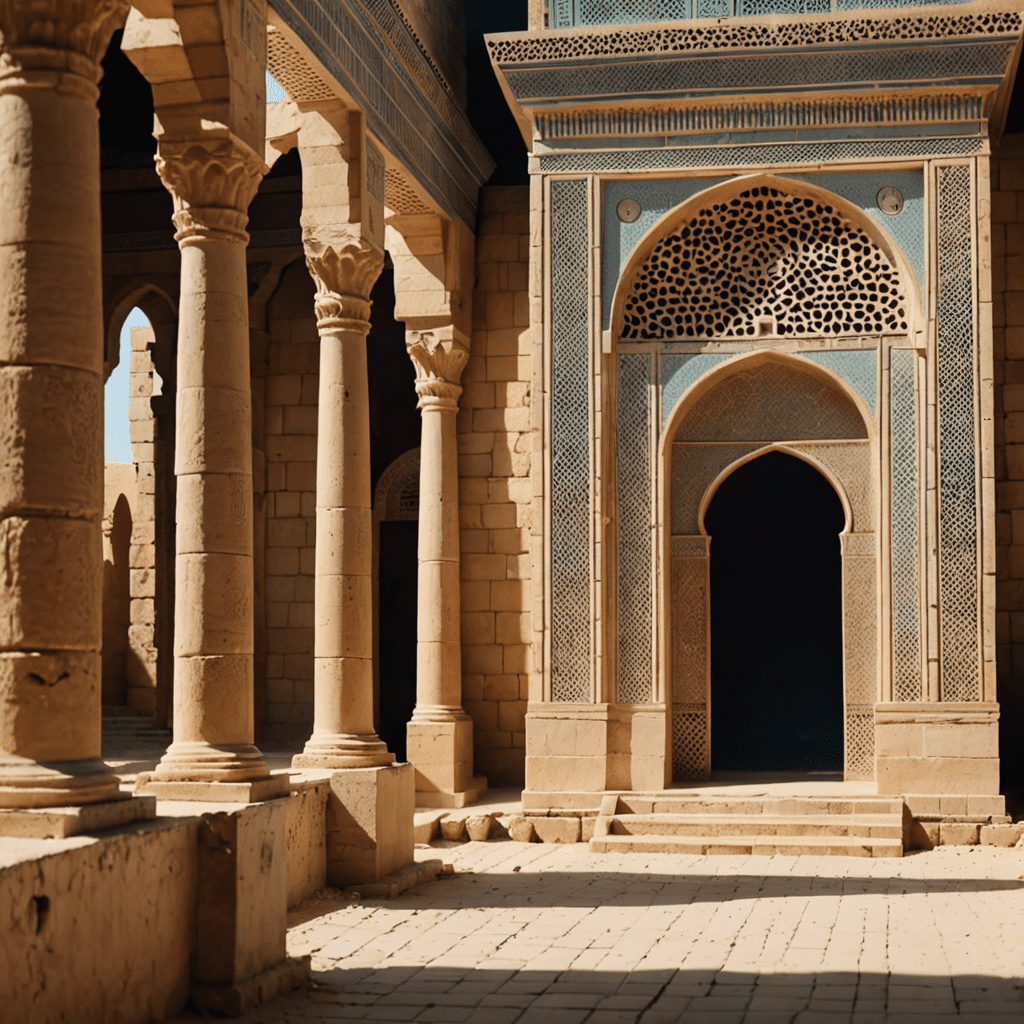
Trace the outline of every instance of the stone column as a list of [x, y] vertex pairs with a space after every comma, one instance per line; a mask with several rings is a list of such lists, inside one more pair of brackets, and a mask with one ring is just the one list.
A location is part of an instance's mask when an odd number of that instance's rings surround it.
[[111, 35], [127, 16], [128, 3], [79, 1], [57, 4], [7, 3], [0, 5], [0, 259], [0, 809], [91, 806], [65, 813], [0, 810], [0, 834], [58, 835], [126, 820], [151, 803], [126, 800], [118, 811], [119, 783], [101, 759], [102, 516], [104, 457], [103, 414], [103, 343], [98, 113], [99, 63]]
[[247, 209], [266, 168], [261, 158], [235, 136], [225, 132], [181, 141], [161, 139], [156, 167], [175, 201], [174, 223], [181, 254], [176, 430], [176, 504], [174, 740], [152, 776], [140, 776], [139, 788], [167, 799], [255, 801], [287, 793], [287, 776], [271, 776], [262, 754], [253, 743], [253, 567], [251, 397], [246, 266]]
[[370, 438], [366, 345], [369, 329], [370, 291], [383, 266], [383, 254], [371, 247], [351, 244], [331, 248], [307, 242], [307, 264], [317, 286], [316, 311], [321, 346], [318, 415], [314, 676], [314, 730], [302, 753], [293, 759], [293, 766], [304, 768], [372, 768], [392, 764], [395, 759], [375, 733], [373, 719], [372, 580]]
[[407, 729], [409, 759], [416, 768], [417, 803], [422, 806], [463, 806], [479, 797], [486, 787], [486, 779], [473, 777], [473, 722], [461, 706], [461, 655], [460, 540], [456, 419], [462, 387], [458, 384], [469, 354], [451, 327], [407, 331], [407, 349], [417, 369], [416, 387], [422, 418], [418, 554], [417, 703]]

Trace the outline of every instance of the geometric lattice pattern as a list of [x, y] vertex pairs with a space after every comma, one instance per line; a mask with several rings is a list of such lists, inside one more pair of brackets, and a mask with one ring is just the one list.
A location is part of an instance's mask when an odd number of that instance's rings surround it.
[[728, 377], [697, 400], [676, 431], [675, 441], [806, 440], [833, 438], [867, 438], [867, 428], [862, 415], [854, 404], [842, 391], [826, 382], [818, 375], [790, 362], [773, 361], [747, 367]]
[[894, 700], [915, 702], [922, 700], [921, 592], [917, 436], [917, 419], [915, 395], [915, 352], [909, 349], [892, 349], [891, 354], [890, 381], [891, 437], [891, 516], [892, 670]]
[[937, 352], [939, 456], [939, 557], [940, 670], [942, 699], [946, 701], [974, 701], [980, 699], [978, 615], [978, 523], [976, 467], [976, 412], [971, 183], [969, 166], [952, 166], [939, 169], [938, 194], [938, 261]]
[[592, 699], [591, 530], [590, 357], [589, 352], [588, 273], [588, 186], [585, 180], [551, 182], [551, 247], [558, 256], [551, 264], [552, 377], [551, 384], [551, 680], [553, 701], [585, 702]]
[[650, 401], [650, 356], [646, 354], [620, 354], [618, 359], [617, 422], [616, 452], [618, 507], [618, 665], [617, 700], [622, 703], [649, 702], [652, 698], [654, 601], [653, 597], [651, 443], [652, 431]]
[[761, 185], [705, 209], [658, 243], [648, 260], [637, 270], [625, 304], [622, 337], [633, 340], [661, 340], [707, 338], [754, 338], [768, 336], [810, 336], [907, 331], [905, 304], [896, 270], [879, 247], [864, 232], [824, 202], [786, 195], [771, 187]]
[[707, 711], [691, 712], [674, 708], [672, 723], [672, 757], [673, 779], [681, 780], [706, 779], [708, 772], [707, 729]]
[[856, 557], [847, 553], [843, 559], [844, 671], [844, 695], [847, 706], [872, 705], [879, 699], [877, 661], [878, 657], [877, 634], [876, 557]]
[[845, 778], [849, 780], [872, 780], [875, 776], [874, 756], [875, 752], [875, 732], [873, 706], [853, 706], [847, 705], [846, 717], [845, 756]]
[[702, 706], [707, 702], [708, 674], [707, 618], [708, 586], [708, 558], [705, 554], [698, 557], [673, 558], [670, 569], [671, 575], [672, 633], [671, 637], [672, 665], [671, 675], [673, 704], [678, 708]]

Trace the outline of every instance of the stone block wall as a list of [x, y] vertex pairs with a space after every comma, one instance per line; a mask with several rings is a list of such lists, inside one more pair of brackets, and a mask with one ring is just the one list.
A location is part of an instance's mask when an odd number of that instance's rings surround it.
[[992, 264], [993, 286], [997, 535], [997, 697], [1001, 705], [1000, 744], [1003, 789], [1024, 787], [1024, 747], [1019, 740], [1024, 730], [1024, 134], [1006, 135], [992, 162]]
[[268, 308], [269, 343], [264, 412], [266, 491], [265, 495], [266, 697], [263, 737], [272, 742], [305, 742], [311, 731], [313, 719], [313, 676], [316, 466], [319, 341], [313, 310], [314, 286], [301, 260], [287, 268]]
[[491, 187], [482, 189], [477, 244], [477, 279], [473, 299], [473, 332], [470, 359], [464, 374], [458, 426], [461, 533], [463, 705], [474, 720], [475, 772], [487, 776], [491, 786], [524, 784], [525, 723], [531, 656], [530, 530], [532, 521], [531, 450], [531, 338], [528, 295], [529, 196], [527, 187]]

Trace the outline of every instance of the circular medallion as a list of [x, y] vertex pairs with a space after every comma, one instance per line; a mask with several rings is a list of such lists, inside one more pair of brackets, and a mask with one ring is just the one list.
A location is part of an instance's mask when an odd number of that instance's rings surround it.
[[896, 188], [892, 186], [885, 186], [878, 191], [876, 196], [876, 200], [878, 207], [884, 214], [891, 215], [896, 215], [902, 212], [904, 205], [904, 198], [902, 193]]
[[617, 206], [617, 214], [620, 220], [625, 223], [633, 223], [638, 219], [642, 211], [642, 207], [636, 199], [627, 198], [619, 202]]

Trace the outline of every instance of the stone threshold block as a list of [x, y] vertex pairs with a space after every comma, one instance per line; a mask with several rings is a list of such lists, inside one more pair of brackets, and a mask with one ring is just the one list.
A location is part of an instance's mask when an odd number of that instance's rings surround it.
[[196, 918], [191, 997], [195, 1007], [236, 1015], [309, 979], [309, 960], [288, 960], [286, 953], [287, 875], [286, 849], [288, 798], [227, 808], [209, 807], [201, 813], [198, 837]]
[[138, 774], [135, 793], [153, 795], [157, 800], [240, 804], [257, 803], [289, 795], [290, 789], [289, 777], [287, 773], [273, 775], [265, 779], [238, 783], [218, 782], [165, 781], [156, 780], [150, 772]]
[[417, 807], [433, 809], [458, 809], [478, 803], [486, 792], [488, 787], [488, 781], [486, 777], [480, 776], [473, 776], [467, 789], [457, 792], [447, 792], [439, 790], [416, 790], [415, 801]]
[[327, 884], [338, 888], [377, 882], [414, 862], [413, 822], [415, 795], [413, 766], [407, 762], [380, 767], [336, 770], [329, 775], [330, 789], [327, 805]]
[[156, 812], [156, 799], [152, 796], [135, 796], [125, 793], [113, 800], [78, 806], [33, 808], [0, 809], [0, 836], [23, 838], [60, 838], [101, 831], [129, 824], [154, 819]]
[[416, 806], [428, 808], [460, 808], [478, 801], [487, 788], [487, 778], [472, 775], [473, 755], [473, 723], [468, 717], [451, 721], [410, 721], [407, 727], [407, 748], [409, 760], [415, 768]]

